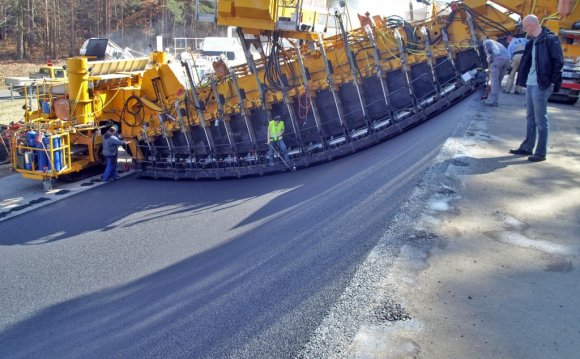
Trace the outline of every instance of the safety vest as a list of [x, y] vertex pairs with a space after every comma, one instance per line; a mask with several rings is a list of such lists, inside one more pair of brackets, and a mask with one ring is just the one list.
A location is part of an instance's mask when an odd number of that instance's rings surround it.
[[283, 121], [279, 121], [277, 125], [275, 120], [270, 120], [269, 122], [269, 126], [268, 128], [271, 140], [278, 141], [282, 139], [282, 132], [284, 131], [285, 127], [285, 126]]

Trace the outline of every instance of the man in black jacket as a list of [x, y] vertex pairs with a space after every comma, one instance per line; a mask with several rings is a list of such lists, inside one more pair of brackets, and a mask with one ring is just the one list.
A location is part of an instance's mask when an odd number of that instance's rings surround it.
[[[562, 81], [563, 55], [558, 36], [540, 25], [538, 18], [534, 15], [527, 15], [522, 22], [525, 33], [532, 39], [527, 44], [520, 64], [517, 85], [527, 88], [526, 92], [527, 112], [526, 116], [527, 124], [526, 137], [518, 149], [510, 150], [510, 153], [518, 155], [529, 155], [528, 160], [534, 162], [545, 161], [547, 153], [548, 128], [547, 101], [551, 93], [558, 90]], [[538, 135], [538, 140], [536, 145], [536, 131]]]

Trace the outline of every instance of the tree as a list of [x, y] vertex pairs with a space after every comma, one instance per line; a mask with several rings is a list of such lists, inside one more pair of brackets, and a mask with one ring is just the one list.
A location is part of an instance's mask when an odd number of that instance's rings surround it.
[[[146, 53], [146, 44], [153, 41], [156, 35], [162, 35], [167, 39], [174, 37], [202, 37], [224, 30], [216, 28], [215, 24], [200, 23], [195, 20], [195, 0], [95, 0], [91, 1], [69, 0], [0, 0], [0, 38], [10, 51], [12, 57], [18, 59], [46, 57], [56, 58], [77, 55], [82, 41], [92, 37], [109, 37], [122, 46], [127, 46]], [[200, 2], [201, 11], [207, 12], [209, 1]]]

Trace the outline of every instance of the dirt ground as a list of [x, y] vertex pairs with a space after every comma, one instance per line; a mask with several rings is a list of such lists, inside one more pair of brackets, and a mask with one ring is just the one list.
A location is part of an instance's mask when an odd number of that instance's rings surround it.
[[2, 61], [0, 64], [0, 89], [6, 89], [4, 82], [4, 77], [21, 76], [28, 76], [29, 73], [38, 71], [38, 67], [44, 63], [40, 62], [28, 62], [6, 61]]
[[24, 99], [13, 99], [15, 100], [1, 98], [0, 101], [0, 125], [7, 125], [13, 122], [17, 122], [23, 119], [24, 113], [22, 108], [24, 104]]
[[13, 122], [17, 122], [23, 119], [24, 115], [24, 112], [22, 108], [24, 104], [24, 99], [17, 99], [11, 100], [2, 98], [0, 101], [0, 125], [7, 125]]
[[41, 62], [36, 63], [9, 61], [0, 62], [0, 125], [6, 125], [12, 122], [19, 122], [23, 117], [24, 111], [21, 109], [24, 104], [24, 100], [19, 98], [11, 99], [8, 91], [6, 86], [4, 83], [4, 78], [14, 76], [28, 76], [29, 73], [34, 72], [38, 70], [38, 66], [42, 64]]

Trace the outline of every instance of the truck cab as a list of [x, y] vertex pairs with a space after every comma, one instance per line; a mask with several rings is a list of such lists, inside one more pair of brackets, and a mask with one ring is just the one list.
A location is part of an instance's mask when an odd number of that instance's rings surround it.
[[56, 80], [61, 79], [63, 80], [67, 78], [66, 73], [63, 67], [57, 66], [47, 65], [39, 68], [39, 71], [36, 73], [30, 73], [30, 77], [34, 79], [51, 79]]

